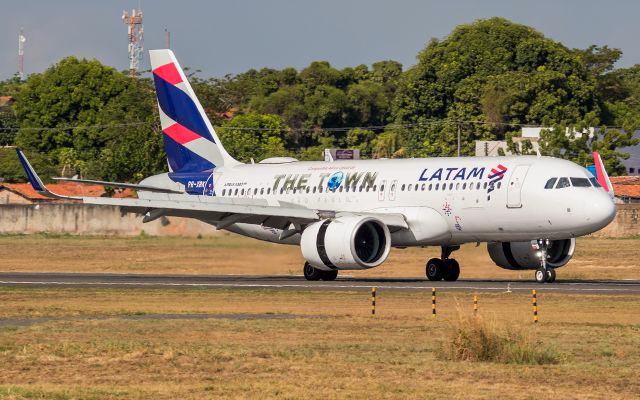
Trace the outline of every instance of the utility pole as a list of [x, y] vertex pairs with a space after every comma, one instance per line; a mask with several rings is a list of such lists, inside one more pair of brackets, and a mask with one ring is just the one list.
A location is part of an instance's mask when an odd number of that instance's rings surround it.
[[18, 76], [20, 80], [24, 80], [24, 44], [26, 41], [26, 39], [23, 33], [23, 29], [21, 28], [20, 30], [18, 44]]
[[460, 157], [461, 155], [461, 126], [459, 122], [457, 125], [457, 156]]
[[143, 15], [139, 6], [139, 9], [133, 9], [130, 15], [127, 11], [123, 11], [122, 20], [125, 25], [127, 25], [128, 33], [128, 57], [130, 62], [129, 71], [129, 76], [137, 76], [140, 61], [143, 55], [143, 30], [142, 19]]
[[171, 47], [170, 48], [171, 43], [170, 42], [171, 40], [170, 35], [170, 31], [168, 31], [165, 27], [165, 47], [166, 49], [170, 49]]

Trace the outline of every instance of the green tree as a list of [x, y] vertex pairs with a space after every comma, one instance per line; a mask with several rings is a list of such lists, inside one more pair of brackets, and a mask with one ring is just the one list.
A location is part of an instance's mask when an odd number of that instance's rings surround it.
[[[162, 171], [166, 168], [159, 133], [155, 98], [150, 81], [129, 77], [95, 60], [79, 60], [74, 57], [67, 57], [41, 74], [32, 74], [21, 88], [16, 105], [16, 114], [21, 128], [16, 139], [17, 144], [28, 153], [48, 154], [54, 163], [59, 164], [61, 154], [66, 158], [65, 162], [76, 168], [85, 176], [103, 179], [132, 180]], [[68, 160], [71, 154], [76, 160]]]
[[[473, 153], [473, 140], [503, 138], [511, 131], [502, 123], [519, 124], [537, 124], [580, 123], [589, 112], [599, 113], [595, 80], [576, 53], [530, 28], [501, 18], [493, 18], [458, 27], [443, 41], [432, 39], [418, 57], [418, 64], [405, 73], [399, 85], [394, 104], [394, 116], [398, 123], [419, 125], [419, 140], [409, 139], [408, 143], [421, 143], [408, 149], [409, 155], [453, 155], [457, 146], [457, 130], [461, 126], [464, 140], [462, 148], [465, 155]], [[437, 124], [432, 121], [444, 119], [455, 121], [489, 121], [495, 125], [473, 126], [459, 123]]]
[[218, 130], [218, 135], [231, 155], [240, 161], [245, 162], [249, 162], [252, 158], [257, 160], [270, 157], [285, 156], [291, 155], [287, 148], [291, 141], [291, 130], [278, 115], [268, 115], [253, 113], [247, 113], [235, 117], [224, 126]]

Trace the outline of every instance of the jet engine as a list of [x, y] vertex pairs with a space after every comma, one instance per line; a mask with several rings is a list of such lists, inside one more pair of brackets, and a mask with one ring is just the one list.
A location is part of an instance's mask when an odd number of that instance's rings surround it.
[[300, 245], [303, 256], [312, 266], [324, 270], [347, 269], [366, 269], [378, 266], [384, 262], [389, 254], [391, 242], [389, 229], [383, 222], [375, 218], [360, 216], [344, 216], [331, 220], [324, 220], [308, 225], [302, 233]]
[[[536, 240], [523, 242], [492, 242], [487, 245], [489, 254], [492, 260], [501, 268], [514, 270], [535, 269], [541, 267], [541, 253]], [[573, 256], [575, 249], [575, 238], [559, 240], [550, 241], [547, 251], [547, 264], [549, 267], [556, 268], [564, 266]]]

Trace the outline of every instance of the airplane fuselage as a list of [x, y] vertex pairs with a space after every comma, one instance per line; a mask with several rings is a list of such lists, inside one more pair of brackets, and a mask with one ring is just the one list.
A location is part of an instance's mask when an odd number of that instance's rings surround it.
[[[590, 185], [585, 187], [544, 188], [550, 178], [591, 178], [587, 170], [569, 161], [548, 157], [521, 156], [517, 157], [478, 157], [310, 162], [288, 162], [272, 164], [244, 164], [231, 167], [220, 167], [209, 172], [178, 181], [190, 195], [263, 199], [274, 206], [283, 201], [308, 208], [336, 212], [395, 213], [405, 215], [409, 228], [392, 232], [392, 246], [451, 245], [472, 242], [531, 240], [538, 238], [565, 239], [595, 232], [608, 224], [615, 214], [615, 208], [607, 194], [601, 188]], [[281, 229], [239, 222], [228, 227], [232, 231], [259, 239], [282, 243], [298, 243], [299, 235], [280, 241]], [[157, 185], [176, 185], [163, 173], [142, 182]]]

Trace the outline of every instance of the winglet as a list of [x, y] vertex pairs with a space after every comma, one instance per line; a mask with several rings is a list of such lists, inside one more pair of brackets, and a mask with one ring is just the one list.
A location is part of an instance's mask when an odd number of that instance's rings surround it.
[[594, 151], [593, 154], [594, 161], [596, 172], [596, 178], [598, 182], [609, 195], [613, 198], [614, 196], [614, 192], [613, 187], [610, 180], [605, 168], [601, 157], [598, 152]]
[[16, 152], [23, 168], [27, 176], [30, 183], [35, 191], [44, 196], [57, 199], [80, 199], [72, 196], [62, 196], [49, 191], [44, 184], [33, 168], [24, 154], [19, 148], [16, 148]]

